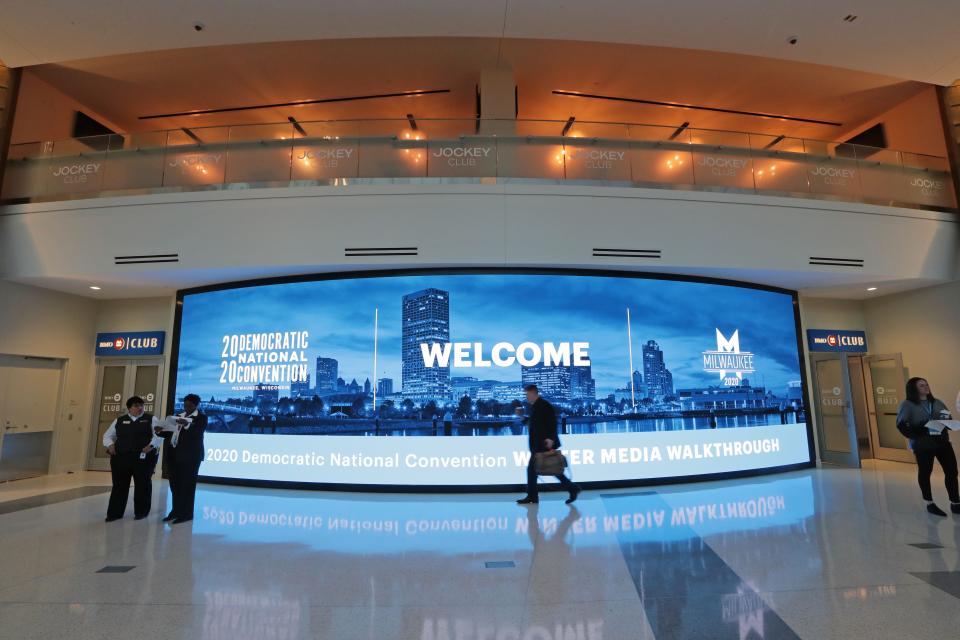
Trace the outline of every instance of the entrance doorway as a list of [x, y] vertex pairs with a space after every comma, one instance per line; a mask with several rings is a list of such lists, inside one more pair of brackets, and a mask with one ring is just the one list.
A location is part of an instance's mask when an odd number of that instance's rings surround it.
[[820, 457], [822, 462], [848, 467], [860, 467], [860, 457], [852, 399], [848, 360], [840, 354], [811, 354], [811, 365], [813, 372], [814, 390]]
[[878, 459], [913, 463], [914, 458], [908, 447], [908, 442], [896, 429], [896, 417], [899, 406], [903, 400], [905, 380], [901, 355], [811, 354], [821, 462], [858, 468], [862, 459]]
[[863, 358], [863, 369], [868, 407], [868, 423], [874, 457], [879, 459], [912, 463], [916, 460], [908, 447], [908, 440], [897, 430], [896, 419], [899, 407], [905, 398], [905, 377], [901, 354], [867, 356]]
[[95, 398], [92, 422], [98, 427], [91, 430], [92, 440], [90, 444], [87, 465], [87, 469], [106, 471], [110, 468], [109, 456], [102, 445], [103, 436], [113, 421], [126, 412], [126, 399], [135, 395], [145, 399], [145, 412], [155, 414], [161, 395], [162, 373], [163, 359], [117, 360], [97, 360], [97, 394]]
[[62, 376], [64, 361], [52, 358], [0, 355], [0, 482], [44, 475], [48, 474], [61, 393]]

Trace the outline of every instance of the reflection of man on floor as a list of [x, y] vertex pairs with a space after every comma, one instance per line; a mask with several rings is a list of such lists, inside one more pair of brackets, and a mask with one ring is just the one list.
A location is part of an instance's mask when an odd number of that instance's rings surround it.
[[569, 553], [569, 545], [567, 541], [567, 535], [574, 523], [581, 519], [581, 514], [575, 506], [570, 507], [567, 515], [560, 521], [552, 535], [547, 538], [546, 531], [542, 531], [538, 517], [539, 508], [536, 502], [527, 507], [527, 532], [535, 551], [541, 551], [554, 547], [558, 550], [563, 550]]

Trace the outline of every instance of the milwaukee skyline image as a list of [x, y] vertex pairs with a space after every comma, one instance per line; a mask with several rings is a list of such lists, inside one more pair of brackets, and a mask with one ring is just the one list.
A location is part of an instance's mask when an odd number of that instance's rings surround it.
[[[686, 281], [564, 275], [470, 274], [405, 276], [323, 280], [232, 289], [188, 295], [184, 301], [176, 388], [178, 397], [194, 392], [214, 406], [242, 406], [251, 414], [315, 412], [327, 416], [350, 418], [383, 416], [384, 408], [431, 414], [502, 412], [522, 399], [524, 385], [537, 384], [543, 395], [566, 411], [584, 414], [695, 410], [705, 405], [701, 390], [715, 388], [734, 406], [765, 406], [801, 395], [792, 300], [788, 294]], [[704, 354], [718, 350], [718, 336], [736, 336], [745, 356], [723, 360], [753, 362], [747, 373], [731, 372], [725, 378], [704, 367]], [[252, 337], [287, 333], [304, 334], [305, 349], [229, 353], [226, 344], [258, 344]], [[294, 380], [272, 380], [277, 362], [298, 362], [300, 377]], [[246, 372], [232, 384], [237, 367]], [[631, 310], [631, 327], [627, 327], [627, 309]]]

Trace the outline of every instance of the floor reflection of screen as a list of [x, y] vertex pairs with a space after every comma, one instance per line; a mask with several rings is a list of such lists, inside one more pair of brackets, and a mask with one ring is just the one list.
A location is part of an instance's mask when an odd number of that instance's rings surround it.
[[561, 439], [576, 481], [628, 481], [749, 471], [810, 463], [794, 296], [787, 292], [707, 282], [629, 276], [518, 272], [425, 273], [292, 281], [183, 293], [178, 328], [179, 337], [174, 386], [177, 405], [186, 393], [198, 393], [209, 419], [203, 476], [223, 478], [341, 484], [455, 486], [520, 484], [528, 458], [523, 387], [534, 383], [555, 407]]

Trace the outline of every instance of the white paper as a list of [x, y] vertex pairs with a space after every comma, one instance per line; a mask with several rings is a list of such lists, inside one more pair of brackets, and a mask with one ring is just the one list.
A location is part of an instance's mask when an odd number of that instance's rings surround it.
[[931, 434], [940, 433], [946, 428], [952, 431], [960, 431], [960, 421], [947, 419], [942, 419], [940, 420], [931, 420], [927, 422], [925, 426]]
[[176, 431], [178, 427], [177, 420], [176, 416], [167, 416], [161, 423], [161, 430], [166, 431]]

